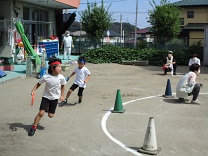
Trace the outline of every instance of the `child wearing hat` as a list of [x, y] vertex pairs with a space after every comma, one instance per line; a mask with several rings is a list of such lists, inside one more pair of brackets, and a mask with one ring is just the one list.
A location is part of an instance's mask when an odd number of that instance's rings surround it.
[[168, 51], [168, 55], [165, 59], [163, 63], [164, 76], [165, 74], [166, 76], [167, 72], [171, 72], [173, 74], [171, 75], [176, 75], [176, 70], [177, 66], [175, 58], [173, 56], [173, 52], [172, 51]]
[[76, 77], [74, 82], [67, 93], [66, 98], [65, 100], [61, 102], [62, 105], [67, 103], [67, 100], [71, 94], [75, 89], [79, 87], [78, 94], [77, 94], [79, 98], [78, 102], [80, 103], [82, 102], [83, 92], [86, 87], [86, 83], [88, 82], [90, 78], [90, 74], [91, 74], [87, 67], [85, 67], [86, 60], [84, 60], [86, 59], [82, 56], [78, 58], [78, 65], [71, 74], [68, 78], [69, 79], [74, 75], [76, 74]]
[[66, 83], [65, 77], [61, 74], [61, 63], [62, 63], [60, 59], [53, 57], [55, 58], [50, 58], [49, 63], [48, 74], [45, 75], [41, 77], [39, 81], [33, 88], [31, 92], [31, 95], [34, 96], [35, 92], [41, 85], [41, 84], [45, 83], [45, 88], [43, 93], [42, 100], [40, 106], [39, 111], [34, 120], [34, 124], [33, 125], [28, 133], [29, 136], [33, 136], [35, 134], [37, 126], [39, 123], [39, 122], [44, 115], [45, 112], [48, 112], [48, 117], [52, 118], [54, 116], [58, 101], [60, 99], [61, 101], [64, 100], [64, 86]]

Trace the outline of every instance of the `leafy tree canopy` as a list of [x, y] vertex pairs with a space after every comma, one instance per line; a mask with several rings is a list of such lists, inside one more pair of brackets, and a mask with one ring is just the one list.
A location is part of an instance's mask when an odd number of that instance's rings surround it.
[[165, 37], [171, 39], [175, 37], [179, 34], [180, 30], [180, 22], [179, 20], [180, 10], [175, 6], [166, 0], [162, 0], [160, 1], [160, 5], [156, 5], [155, 1], [153, 0], [152, 1], [152, 3], [150, 3], [153, 8], [153, 10], [149, 11], [149, 18], [148, 22], [152, 25], [151, 30], [157, 37]]
[[104, 4], [103, 0], [102, 0], [101, 5], [97, 5], [97, 3], [96, 2], [92, 3], [89, 3], [87, 0], [87, 9], [81, 12], [80, 14], [82, 26], [82, 28], [88, 35], [90, 37], [93, 39], [97, 40], [102, 38], [104, 34], [108, 29], [112, 20], [112, 14], [108, 12], [110, 6], [106, 7], [105, 8]]

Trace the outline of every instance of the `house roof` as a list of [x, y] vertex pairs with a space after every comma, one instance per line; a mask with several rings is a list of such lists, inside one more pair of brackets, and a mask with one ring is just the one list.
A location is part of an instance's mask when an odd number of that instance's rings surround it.
[[[147, 27], [148, 28], [144, 28], [136, 31], [136, 35], [137, 34], [145, 34], [149, 32], [149, 28]], [[130, 32], [130, 34], [134, 34], [135, 32]]]
[[[110, 35], [108, 36], [113, 37], [120, 37], [121, 35], [121, 34], [116, 32], [112, 30], [108, 30], [110, 33]], [[106, 34], [105, 36], [107, 36]], [[106, 33], [107, 35], [107, 32]]]
[[[134, 43], [135, 41], [133, 38], [132, 40], [127, 40], [123, 42], [127, 43]], [[136, 42], [138, 43], [138, 39]]]
[[181, 0], [183, 1], [179, 1], [172, 4], [176, 4], [175, 5], [180, 7], [185, 6], [208, 6], [208, 0]]
[[189, 23], [182, 29], [191, 30], [204, 30], [204, 27], [207, 26], [208, 26], [208, 23]]
[[81, 36], [86, 35], [86, 32], [84, 31], [77, 31], [69, 33], [74, 36]]

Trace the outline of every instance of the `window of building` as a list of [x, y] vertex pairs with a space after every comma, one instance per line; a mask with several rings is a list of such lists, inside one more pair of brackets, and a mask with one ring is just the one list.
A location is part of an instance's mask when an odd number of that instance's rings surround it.
[[187, 18], [194, 18], [194, 11], [187, 11]]
[[49, 14], [47, 10], [39, 9], [31, 7], [28, 7], [24, 6], [23, 9], [23, 16], [24, 24], [25, 34], [27, 34], [27, 37], [31, 44], [36, 44], [37, 41], [39, 37], [44, 38], [49, 38], [49, 31], [51, 27], [49, 22], [48, 21], [49, 17], [48, 13]]
[[179, 18], [180, 24], [180, 25], [184, 25], [184, 18]]

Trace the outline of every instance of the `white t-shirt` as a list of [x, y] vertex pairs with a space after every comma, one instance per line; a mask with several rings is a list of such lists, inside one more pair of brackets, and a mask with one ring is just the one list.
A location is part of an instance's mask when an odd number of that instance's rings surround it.
[[84, 66], [82, 69], [79, 69], [79, 67], [77, 67], [74, 69], [74, 73], [76, 73], [76, 77], [74, 83], [78, 85], [79, 87], [86, 88], [86, 83], [84, 83], [84, 81], [87, 77], [87, 76], [91, 74], [89, 70]]
[[197, 76], [194, 72], [191, 71], [182, 77], [177, 85], [176, 90], [176, 97], [181, 98], [186, 98], [188, 95], [189, 92], [190, 94], [193, 90], [196, 79], [196, 75]]
[[73, 41], [71, 36], [65, 36], [63, 37], [64, 47], [67, 48], [71, 48], [72, 44]]
[[202, 65], [200, 63], [200, 59], [196, 57], [194, 58], [193, 58], [189, 60], [189, 64], [187, 65], [191, 66], [191, 65], [196, 63], [197, 64]]
[[53, 76], [49, 74], [45, 74], [47, 75], [42, 76], [38, 83], [41, 84], [45, 82], [46, 83], [45, 88], [43, 93], [43, 97], [48, 98], [46, 99], [52, 100], [59, 99], [61, 95], [61, 85], [65, 85], [66, 83], [65, 77], [63, 75], [59, 74], [57, 76]]

